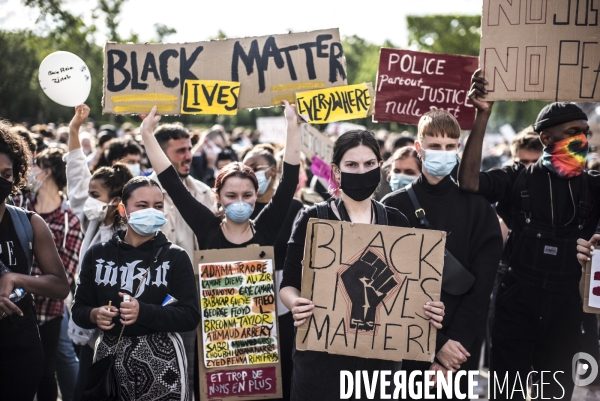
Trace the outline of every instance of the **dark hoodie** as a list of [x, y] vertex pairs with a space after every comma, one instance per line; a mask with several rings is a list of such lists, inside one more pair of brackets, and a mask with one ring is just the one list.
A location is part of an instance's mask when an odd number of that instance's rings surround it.
[[[141, 279], [152, 262], [156, 258], [155, 262], [136, 298], [139, 303], [139, 312], [137, 320], [134, 324], [126, 327], [123, 336], [141, 336], [161, 332], [182, 332], [194, 330], [200, 322], [199, 302], [192, 265], [189, 257], [183, 249], [171, 243], [160, 230], [155, 237], [136, 248], [123, 241], [125, 230], [116, 232], [110, 241], [93, 245], [87, 252], [84, 257], [72, 311], [73, 319], [76, 324], [85, 329], [97, 328], [89, 319], [90, 313], [93, 308], [107, 305], [110, 300], [113, 306], [120, 308], [121, 297], [117, 294], [121, 292], [134, 296]], [[112, 320], [115, 325], [107, 334], [119, 335], [122, 326], [118, 316]], [[161, 306], [168, 294], [179, 300], [175, 305]]]

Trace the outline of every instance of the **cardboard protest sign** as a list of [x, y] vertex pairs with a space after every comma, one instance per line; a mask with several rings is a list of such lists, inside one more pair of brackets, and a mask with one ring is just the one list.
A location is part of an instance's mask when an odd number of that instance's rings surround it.
[[424, 113], [433, 109], [442, 109], [451, 113], [458, 121], [462, 129], [471, 129], [475, 114], [475, 109], [468, 97], [471, 78], [477, 67], [479, 60], [475, 57], [440, 54], [385, 48], [381, 48], [380, 55], [377, 84], [374, 120], [417, 125], [420, 118]]
[[238, 106], [238, 101], [240, 90], [240, 86], [238, 82], [207, 80], [186, 80], [184, 84], [180, 114], [218, 114], [233, 115], [237, 114]]
[[364, 83], [362, 84], [343, 86], [333, 88], [321, 89], [296, 93], [296, 100], [297, 112], [306, 122], [320, 124], [347, 120], [359, 118], [364, 118], [372, 114], [373, 110], [373, 92], [371, 83]]
[[598, 314], [600, 314], [600, 257], [594, 257], [592, 254], [591, 260], [586, 263], [584, 282], [583, 298], [583, 306], [584, 312]]
[[600, 36], [598, 3], [592, 1], [503, 0], [483, 0], [482, 37], [480, 47], [480, 65], [483, 70], [483, 75], [488, 82], [486, 100], [534, 100], [596, 102], [600, 101]]
[[426, 361], [433, 361], [435, 351], [436, 331], [424, 313], [423, 305], [429, 301], [439, 301], [440, 295], [446, 233], [438, 231], [311, 219], [308, 223], [304, 257], [301, 296], [314, 301], [313, 315], [297, 330], [296, 344], [297, 350], [312, 350], [344, 355], [399, 361], [406, 359]]
[[330, 163], [332, 159], [333, 147], [334, 143], [327, 135], [322, 133], [318, 130], [309, 124], [303, 123], [301, 126], [301, 148], [303, 153], [310, 159], [316, 156], [325, 162]]
[[280, 117], [260, 117], [256, 118], [256, 122], [257, 130], [260, 134], [259, 141], [262, 143], [285, 143], [286, 138], [287, 124], [284, 116]]
[[281, 374], [276, 300], [277, 294], [274, 278], [273, 247], [248, 247], [248, 248], [202, 251], [195, 252], [195, 271], [200, 297], [202, 321], [198, 329], [199, 368], [201, 400], [269, 399], [281, 397]]
[[182, 110], [182, 97], [187, 81], [204, 80], [217, 80], [239, 82], [241, 89], [237, 108], [242, 109], [280, 105], [283, 98], [293, 103], [295, 91], [346, 85], [346, 68], [338, 28], [310, 32], [177, 44], [141, 44], [107, 43], [105, 47], [103, 113], [113, 114], [146, 113], [157, 103], [160, 113], [177, 114]]

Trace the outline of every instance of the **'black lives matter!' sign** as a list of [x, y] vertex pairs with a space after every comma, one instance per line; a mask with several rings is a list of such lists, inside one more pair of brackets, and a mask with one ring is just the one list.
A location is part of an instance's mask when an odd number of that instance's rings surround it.
[[431, 325], [423, 307], [428, 301], [439, 301], [440, 296], [446, 234], [440, 231], [361, 224], [324, 220], [310, 219], [308, 224], [303, 267], [301, 296], [313, 301], [315, 307], [311, 316], [298, 330], [296, 337], [297, 350], [312, 350], [344, 355], [398, 361], [405, 359], [432, 361], [435, 354], [436, 329]]
[[[105, 47], [103, 113], [115, 114], [147, 113], [155, 103], [158, 107], [158, 113], [165, 114], [194, 113], [194, 110], [203, 110], [216, 104], [200, 104], [199, 97], [194, 98], [194, 86], [189, 83], [206, 80], [227, 81], [239, 83], [239, 90], [233, 90], [231, 85], [211, 92], [204, 99], [242, 109], [280, 105], [283, 99], [294, 102], [294, 92], [346, 85], [346, 66], [338, 29], [329, 29], [312, 32], [178, 44], [131, 44], [107, 43]], [[186, 93], [189, 99], [182, 109], [182, 96]], [[198, 96], [203, 93], [198, 89]]]

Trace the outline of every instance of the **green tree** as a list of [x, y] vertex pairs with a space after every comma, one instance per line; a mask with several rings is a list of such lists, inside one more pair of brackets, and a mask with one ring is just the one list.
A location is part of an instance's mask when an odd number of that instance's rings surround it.
[[[438, 53], [478, 56], [479, 52], [481, 33], [481, 16], [447, 15], [430, 15], [426, 16], [407, 16], [407, 25], [409, 33], [408, 43], [409, 47], [422, 51], [426, 51]], [[534, 122], [540, 109], [545, 106], [548, 102], [536, 101], [517, 102], [513, 101], [497, 101], [491, 115], [488, 129], [495, 130], [508, 122], [518, 131]]]
[[177, 33], [176, 29], [172, 28], [169, 27], [164, 24], [156, 23], [154, 26], [156, 30], [157, 36], [157, 42], [159, 43], [164, 42], [164, 39], [169, 36], [174, 34]]

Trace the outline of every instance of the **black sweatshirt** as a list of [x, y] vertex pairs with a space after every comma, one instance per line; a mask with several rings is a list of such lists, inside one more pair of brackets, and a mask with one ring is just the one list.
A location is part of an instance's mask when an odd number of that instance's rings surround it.
[[[161, 332], [182, 332], [194, 330], [200, 322], [198, 295], [191, 261], [185, 250], [171, 243], [161, 231], [157, 232], [155, 238], [142, 244], [136, 248], [123, 241], [125, 230], [116, 232], [110, 241], [93, 245], [84, 256], [72, 311], [73, 320], [79, 326], [86, 329], [97, 328], [89, 319], [92, 308], [108, 305], [109, 300], [118, 309], [122, 299], [117, 292], [127, 293], [134, 296], [142, 278], [154, 259], [158, 256], [136, 298], [139, 303], [139, 313], [136, 323], [125, 328], [123, 336], [141, 336]], [[119, 335], [122, 325], [118, 316], [113, 319], [114, 327], [105, 333]], [[161, 306], [168, 294], [179, 300], [175, 305]]]
[[[306, 233], [308, 222], [310, 218], [318, 218], [316, 205], [304, 210], [303, 210], [295, 222], [291, 237], [288, 244], [288, 249], [285, 261], [283, 277], [280, 288], [291, 286], [301, 291], [302, 275], [302, 263], [304, 256], [304, 252]], [[388, 226], [409, 227], [407, 218], [397, 210], [391, 207], [386, 206], [386, 210], [388, 219]], [[331, 202], [328, 200], [327, 206], [330, 220], [339, 221], [331, 207]]]
[[193, 197], [183, 184], [173, 166], [171, 166], [158, 175], [161, 184], [172, 199], [179, 212], [197, 237], [198, 244], [200, 250], [213, 249], [240, 248], [252, 244], [257, 244], [261, 246], [273, 246], [284, 223], [294, 194], [298, 183], [299, 165], [284, 163], [282, 176], [278, 187], [273, 197], [254, 221], [255, 234], [252, 239], [242, 244], [234, 244], [227, 240], [223, 234], [221, 227], [222, 219]]
[[[436, 352], [450, 339], [460, 342], [468, 351], [473, 345], [476, 338], [485, 324], [491, 292], [502, 252], [502, 237], [497, 217], [489, 203], [481, 196], [461, 191], [451, 177], [447, 176], [436, 185], [431, 185], [422, 174], [413, 185], [417, 197], [421, 206], [425, 211], [427, 219], [431, 225], [430, 229], [447, 232], [446, 248], [458, 261], [477, 278], [471, 290], [461, 296], [454, 296], [442, 291], [441, 300], [446, 306], [442, 329], [437, 331]], [[394, 207], [407, 216], [412, 227], [422, 228], [415, 215], [415, 210], [405, 189], [401, 189], [386, 196], [382, 201], [385, 205]]]

